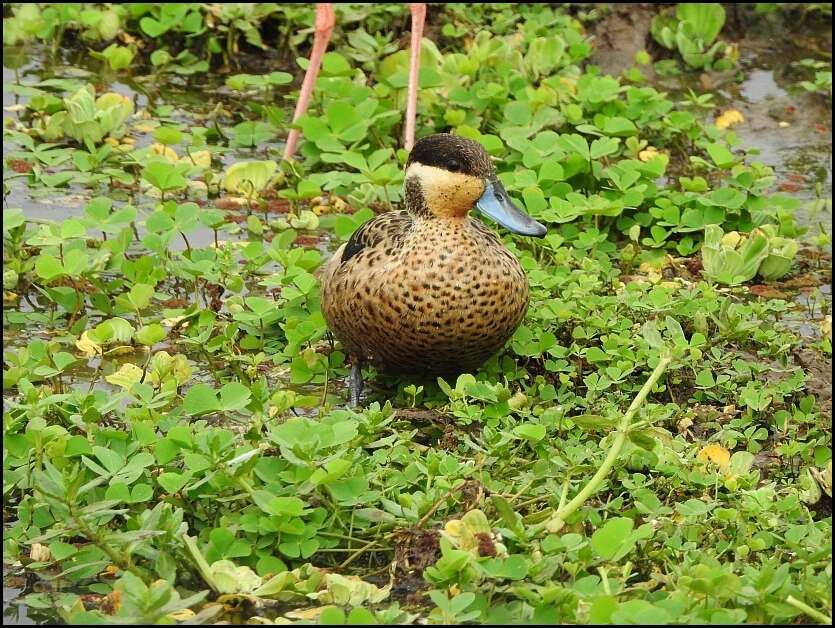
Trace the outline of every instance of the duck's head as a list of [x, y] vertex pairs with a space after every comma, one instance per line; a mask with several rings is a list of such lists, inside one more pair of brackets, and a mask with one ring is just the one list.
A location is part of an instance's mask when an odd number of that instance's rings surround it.
[[425, 137], [416, 142], [406, 164], [405, 184], [406, 204], [409, 211], [416, 215], [429, 218], [464, 218], [474, 206], [512, 232], [522, 235], [540, 237], [546, 235], [546, 227], [534, 220], [512, 202], [503, 186], [497, 177], [490, 157], [481, 145], [474, 141], [450, 134], [442, 133]]

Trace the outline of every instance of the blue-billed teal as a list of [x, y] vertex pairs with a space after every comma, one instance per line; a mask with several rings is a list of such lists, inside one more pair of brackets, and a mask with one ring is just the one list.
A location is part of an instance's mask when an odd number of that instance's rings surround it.
[[352, 401], [358, 403], [361, 385], [360, 366], [368, 360], [385, 372], [434, 375], [449, 375], [476, 369], [511, 337], [525, 315], [529, 299], [527, 278], [518, 260], [488, 227], [468, 215], [473, 206], [516, 234], [543, 237], [547, 230], [511, 202], [486, 151], [477, 142], [448, 134], [435, 134], [417, 141], [407, 161], [405, 177], [405, 209], [382, 214], [364, 223], [334, 255], [322, 270], [322, 307], [325, 319], [353, 362]]

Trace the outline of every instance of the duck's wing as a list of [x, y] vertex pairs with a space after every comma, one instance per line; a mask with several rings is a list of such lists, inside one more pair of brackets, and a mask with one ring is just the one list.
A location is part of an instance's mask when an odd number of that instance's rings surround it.
[[376, 217], [363, 224], [350, 238], [341, 250], [339, 261], [340, 265], [344, 265], [357, 256], [364, 252], [373, 249], [382, 249], [383, 254], [389, 256], [400, 247], [413, 226], [413, 218], [406, 210], [389, 212]]
[[338, 248], [333, 255], [323, 266], [320, 271], [323, 289], [323, 294], [328, 294], [337, 288], [335, 280], [337, 277], [341, 279], [352, 278], [357, 281], [361, 280], [365, 274], [386, 261], [393, 259], [400, 250], [406, 238], [413, 228], [414, 220], [406, 210], [386, 213], [371, 219], [356, 230], [345, 244]]
[[374, 300], [380, 284], [380, 279], [387, 276], [385, 266], [396, 261], [407, 237], [413, 228], [413, 219], [405, 210], [380, 215], [363, 224], [334, 254], [322, 269], [321, 278], [322, 311], [331, 329], [343, 344], [348, 354], [364, 359], [367, 353], [365, 340], [370, 330], [368, 326], [373, 318], [368, 312], [377, 309]]

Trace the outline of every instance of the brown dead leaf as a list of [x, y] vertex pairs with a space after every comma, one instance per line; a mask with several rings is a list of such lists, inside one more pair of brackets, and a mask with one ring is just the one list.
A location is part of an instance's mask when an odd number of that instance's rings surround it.
[[10, 169], [17, 173], [26, 173], [30, 172], [33, 168], [32, 164], [24, 160], [20, 159], [9, 159], [6, 163]]
[[225, 196], [215, 200], [214, 204], [218, 209], [231, 210], [236, 210], [247, 206], [247, 200], [241, 197]]
[[478, 543], [477, 547], [478, 555], [481, 557], [494, 557], [497, 555], [497, 551], [495, 543], [490, 535], [486, 533], [475, 533], [475, 537]]
[[30, 559], [35, 562], [51, 562], [53, 557], [48, 547], [39, 543], [33, 543], [30, 549]]
[[684, 417], [678, 421], [677, 425], [677, 429], [680, 434], [683, 434], [687, 432], [689, 428], [693, 426], [693, 420], [688, 417]]
[[780, 283], [782, 286], [789, 289], [794, 289], [812, 287], [820, 285], [820, 279], [813, 273], [806, 273]]
[[121, 606], [121, 591], [115, 590], [105, 596], [101, 603], [100, 608], [101, 611], [109, 615], [113, 615], [117, 613]]
[[285, 214], [290, 212], [291, 206], [290, 202], [286, 199], [280, 198], [272, 199], [267, 201], [267, 211], [273, 213]]
[[315, 247], [319, 242], [319, 236], [308, 236], [300, 235], [294, 240], [294, 244], [299, 246], [308, 247]]
[[437, 559], [439, 550], [439, 536], [437, 530], [426, 530], [418, 528], [411, 528], [398, 530], [393, 538], [395, 549], [395, 560], [398, 566], [406, 572], [416, 571], [420, 573], [427, 567], [435, 563]]
[[779, 299], [787, 299], [789, 295], [773, 287], [763, 284], [756, 284], [749, 287], [749, 291], [756, 296], [764, 298]]

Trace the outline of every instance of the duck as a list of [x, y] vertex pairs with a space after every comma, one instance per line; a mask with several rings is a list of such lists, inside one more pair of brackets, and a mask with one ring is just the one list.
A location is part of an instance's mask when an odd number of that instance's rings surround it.
[[336, 251], [321, 271], [321, 308], [328, 326], [342, 345], [352, 365], [350, 380], [351, 406], [358, 407], [363, 386], [361, 368], [369, 363], [385, 373], [427, 376], [446, 376], [474, 371], [505, 345], [523, 320], [529, 304], [529, 284], [522, 265], [491, 228], [469, 214], [475, 208], [515, 234], [542, 238], [548, 230], [513, 203], [498, 177], [490, 156], [478, 142], [448, 133], [438, 133], [418, 139], [406, 160], [404, 180], [404, 209], [380, 214], [361, 225]]

